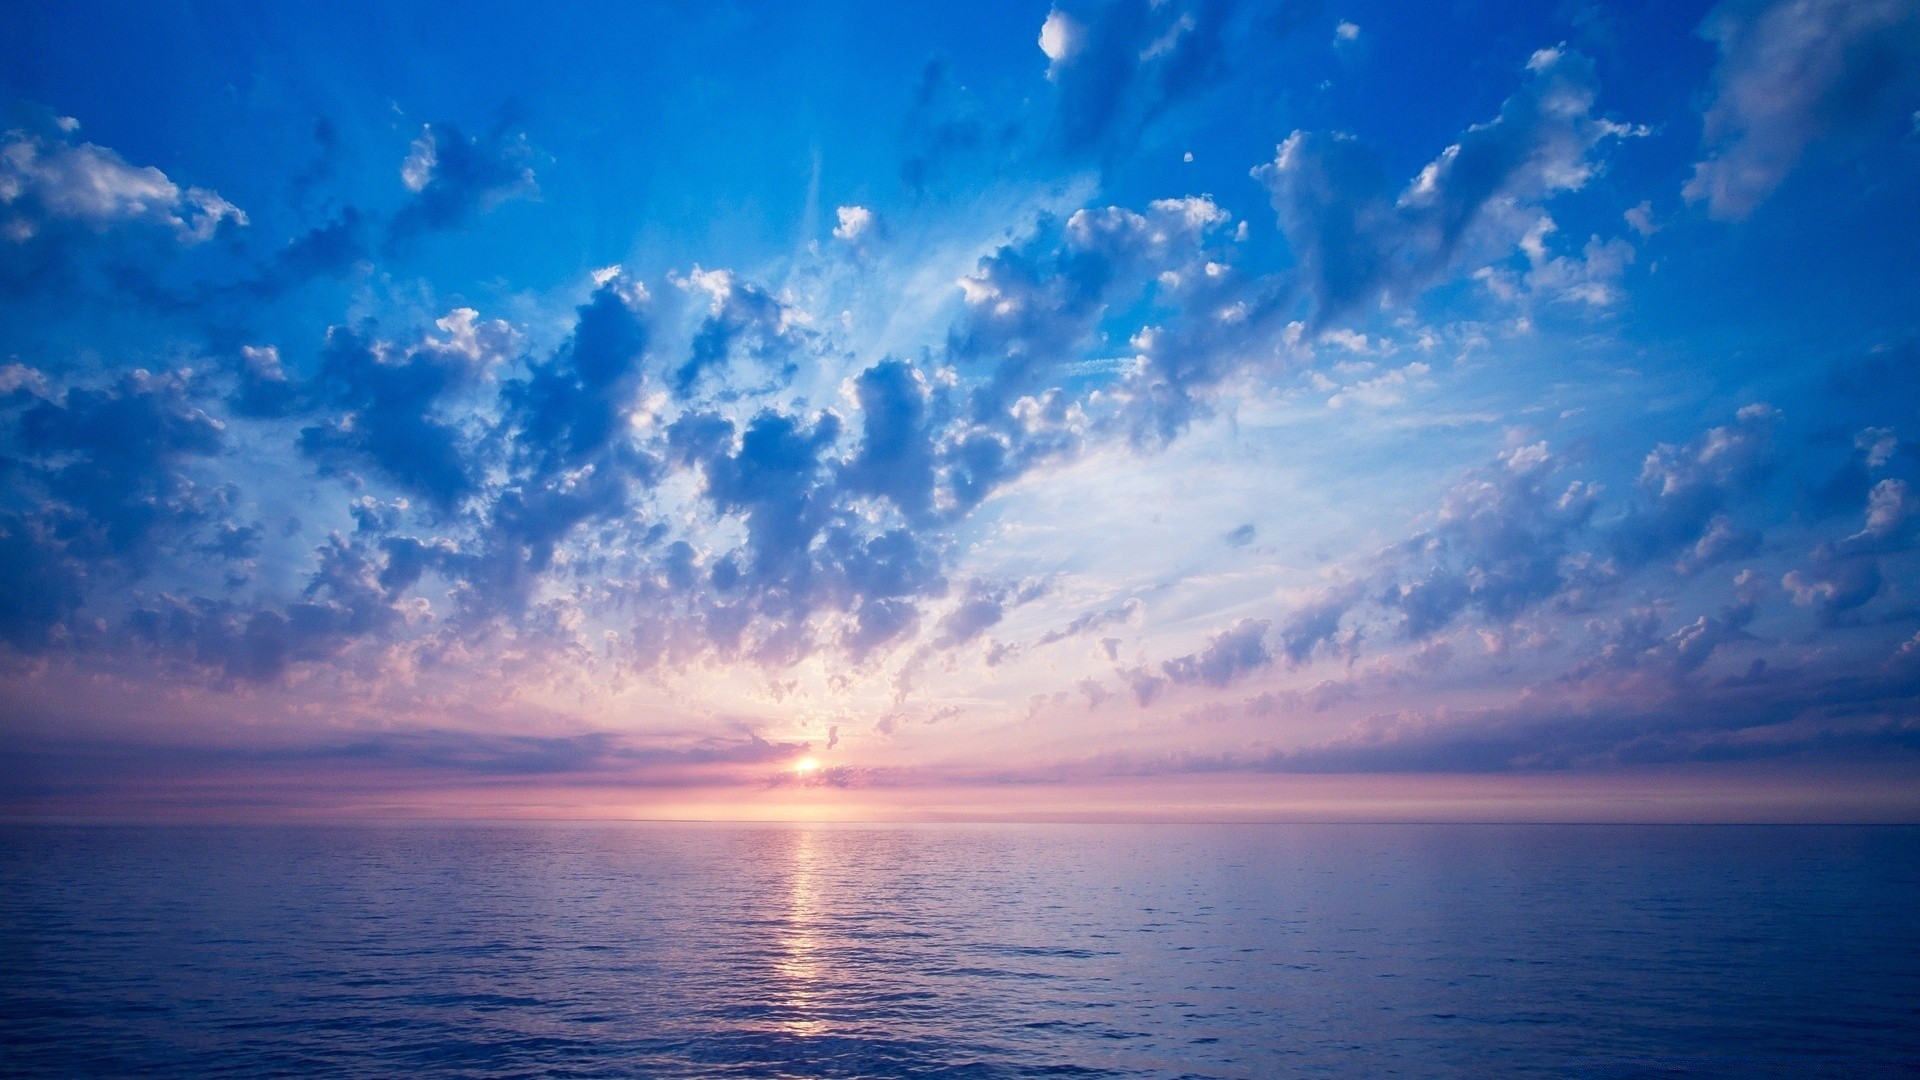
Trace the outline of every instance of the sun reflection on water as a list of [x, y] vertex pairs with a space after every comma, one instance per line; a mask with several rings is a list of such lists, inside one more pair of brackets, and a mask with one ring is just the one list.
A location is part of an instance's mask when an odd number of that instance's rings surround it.
[[824, 973], [822, 953], [825, 942], [818, 925], [821, 913], [818, 904], [818, 840], [813, 829], [797, 829], [791, 853], [791, 880], [787, 915], [779, 939], [780, 955], [773, 965], [779, 978], [779, 1004], [786, 1016], [780, 1027], [793, 1034], [807, 1036], [822, 1034], [828, 1029], [827, 1021], [818, 1015], [822, 1001], [819, 991]]

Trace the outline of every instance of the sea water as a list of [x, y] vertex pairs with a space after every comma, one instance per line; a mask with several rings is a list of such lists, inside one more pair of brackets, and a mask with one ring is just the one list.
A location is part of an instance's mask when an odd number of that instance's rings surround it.
[[0, 1073], [39, 1076], [530, 1076], [1059, 1077], [1902, 1075], [1920, 1072], [1920, 829], [1885, 827], [1655, 827], [1439, 825], [789, 825], [609, 823], [477, 825], [170, 827], [0, 826]]

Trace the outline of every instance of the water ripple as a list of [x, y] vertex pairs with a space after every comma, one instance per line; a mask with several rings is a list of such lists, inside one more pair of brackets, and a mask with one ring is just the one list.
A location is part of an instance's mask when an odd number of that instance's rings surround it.
[[1920, 830], [1342, 826], [1259, 827], [542, 825], [363, 828], [6, 827], [0, 841], [0, 1073], [39, 1076], [343, 1076], [1242, 1077], [1284, 1075], [1557, 1076], [1912, 1074], [1920, 1063]]

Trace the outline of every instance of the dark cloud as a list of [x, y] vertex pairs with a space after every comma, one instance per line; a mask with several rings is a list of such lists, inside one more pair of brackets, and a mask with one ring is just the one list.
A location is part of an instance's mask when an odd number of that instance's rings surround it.
[[1831, 626], [1859, 619], [1859, 610], [1882, 594], [1887, 584], [1885, 558], [1911, 551], [1916, 544], [1912, 522], [1920, 508], [1912, 486], [1906, 480], [1891, 478], [1878, 482], [1867, 496], [1863, 528], [1843, 539], [1823, 541], [1810, 553], [1806, 567], [1787, 572], [1781, 583], [1796, 603], [1816, 609], [1823, 624]]
[[1192, 272], [1161, 280], [1160, 300], [1177, 305], [1171, 319], [1144, 328], [1130, 341], [1136, 350], [1133, 366], [1121, 384], [1120, 395], [1127, 403], [1119, 420], [1136, 446], [1149, 449], [1172, 442], [1193, 422], [1210, 414], [1210, 403], [1224, 382], [1245, 371], [1276, 370], [1280, 367], [1279, 334], [1299, 299], [1294, 281], [1282, 274], [1247, 281], [1231, 266], [1209, 261]]
[[1138, 706], [1144, 708], [1151, 706], [1170, 683], [1167, 678], [1152, 673], [1143, 664], [1127, 668], [1117, 668], [1116, 673], [1126, 685]]
[[687, 413], [668, 429], [668, 446], [676, 461], [700, 469], [704, 493], [716, 515], [737, 516], [747, 531], [742, 548], [711, 560], [694, 610], [709, 643], [724, 654], [744, 654], [768, 664], [787, 664], [812, 653], [824, 615], [841, 613], [851, 616], [837, 643], [857, 662], [913, 633], [920, 625], [920, 601], [946, 593], [939, 537], [903, 528], [876, 530], [853, 511], [855, 500], [868, 494], [877, 474], [860, 466], [861, 454], [854, 454], [852, 470], [832, 456], [841, 436], [841, 421], [832, 412], [806, 417], [766, 410], [737, 433], [733, 422], [709, 413]]
[[[1910, 720], [1920, 697], [1920, 678], [1892, 669], [1865, 675], [1831, 668], [1770, 671], [1763, 666], [1752, 676], [1709, 680], [1641, 667], [1597, 671], [1575, 683], [1537, 690], [1513, 706], [1434, 713], [1415, 712], [1376, 717], [1362, 735], [1269, 756], [1257, 767], [1289, 772], [1506, 772], [1670, 763], [1822, 757], [1844, 760], [1913, 760], [1920, 752], [1920, 733]], [[1697, 623], [1676, 632], [1663, 646], [1676, 651], [1710, 630]]]
[[506, 381], [500, 392], [504, 415], [498, 435], [507, 445], [506, 477], [485, 508], [485, 523], [472, 550], [447, 559], [445, 568], [461, 582], [460, 598], [470, 617], [523, 616], [541, 578], [552, 569], [561, 544], [585, 523], [620, 519], [627, 515], [635, 487], [654, 484], [664, 466], [630, 440], [627, 417], [643, 387], [652, 331], [646, 314], [647, 294], [639, 285], [616, 275], [600, 285], [579, 310], [572, 335], [545, 361], [530, 362], [525, 377]]
[[[314, 278], [342, 276], [368, 260], [372, 254], [365, 239], [369, 224], [367, 216], [349, 205], [341, 209], [332, 219], [312, 226], [270, 256], [246, 279], [225, 293], [242, 300], [268, 300], [280, 297]], [[223, 298], [218, 290], [212, 298]]]
[[862, 437], [853, 457], [842, 466], [842, 481], [849, 490], [887, 498], [910, 523], [925, 523], [932, 517], [936, 478], [935, 439], [928, 390], [918, 372], [906, 362], [888, 359], [863, 372], [854, 379], [855, 396], [861, 411]]
[[974, 641], [1002, 620], [1010, 600], [1009, 591], [1006, 586], [976, 581], [970, 583], [958, 606], [940, 620], [934, 644], [935, 648], [952, 648]]
[[687, 283], [708, 293], [711, 308], [694, 336], [688, 358], [672, 374], [669, 385], [682, 400], [693, 396], [701, 378], [722, 371], [738, 356], [756, 376], [784, 384], [797, 370], [796, 353], [811, 339], [801, 316], [789, 305], [752, 282], [742, 280], [729, 271], [693, 271]]
[[47, 522], [25, 514], [0, 513], [0, 639], [15, 650], [34, 655], [71, 636], [69, 624], [84, 600], [88, 574], [85, 561], [70, 556]]
[[1078, 637], [1111, 626], [1125, 623], [1139, 618], [1145, 607], [1138, 599], [1130, 598], [1113, 607], [1085, 612], [1063, 627], [1048, 631], [1035, 640], [1030, 647], [1037, 648]]
[[240, 346], [236, 365], [236, 388], [228, 403], [234, 412], [243, 417], [276, 418], [288, 415], [300, 404], [300, 388], [285, 370], [276, 346]]
[[401, 168], [401, 179], [411, 196], [388, 225], [388, 245], [399, 244], [426, 233], [456, 228], [507, 200], [537, 193], [532, 161], [533, 153], [524, 136], [499, 127], [484, 136], [469, 136], [450, 123], [427, 124], [415, 140]]
[[74, 554], [139, 563], [149, 554], [150, 545], [166, 528], [205, 521], [216, 511], [223, 494], [195, 482], [184, 470], [191, 461], [220, 454], [225, 427], [201, 408], [189, 376], [135, 370], [102, 387], [70, 386], [58, 400], [28, 396], [16, 415], [13, 435], [20, 458], [11, 468], [15, 479], [33, 484], [46, 498], [36, 509], [40, 516], [58, 518], [63, 546]]
[[331, 328], [310, 393], [324, 411], [319, 422], [301, 429], [301, 447], [309, 456], [329, 467], [346, 470], [362, 463], [373, 466], [402, 489], [442, 511], [450, 511], [476, 490], [474, 439], [448, 411], [454, 397], [474, 387], [512, 344], [511, 332], [502, 323], [480, 323], [472, 309], [459, 309], [436, 323], [443, 337], [427, 336], [405, 349], [342, 327]]
[[1347, 614], [1362, 598], [1365, 589], [1359, 582], [1327, 590], [1313, 600], [1294, 610], [1282, 624], [1279, 634], [1282, 650], [1290, 666], [1297, 667], [1308, 663], [1317, 652], [1335, 643], [1340, 635], [1342, 622]]
[[543, 480], [589, 461], [613, 447], [625, 432], [627, 410], [634, 404], [644, 378], [643, 364], [653, 336], [645, 311], [646, 293], [633, 284], [617, 277], [600, 286], [578, 312], [572, 336], [548, 361], [531, 365], [527, 377], [504, 384], [501, 397], [507, 408], [519, 464], [534, 476]]
[[103, 783], [148, 786], [219, 777], [230, 783], [239, 777], [256, 784], [255, 805], [298, 805], [323, 801], [344, 779], [358, 787], [419, 789], [484, 781], [493, 789], [518, 783], [602, 785], [654, 788], [713, 784], [759, 766], [783, 765], [811, 749], [808, 743], [769, 740], [752, 733], [651, 744], [607, 731], [552, 735], [508, 734], [430, 727], [412, 730], [364, 732], [321, 742], [260, 748], [233, 746], [192, 748], [121, 742], [106, 744], [79, 739], [45, 738], [0, 747], [0, 797], [16, 799], [55, 792], [98, 792]]

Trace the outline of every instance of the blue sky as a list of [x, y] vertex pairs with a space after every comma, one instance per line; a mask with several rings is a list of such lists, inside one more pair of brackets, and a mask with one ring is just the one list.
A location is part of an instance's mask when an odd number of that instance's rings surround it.
[[1006, 813], [1279, 814], [1333, 782], [1317, 814], [1440, 796], [1476, 815], [1573, 790], [1554, 815], [1621, 813], [1595, 792], [1657, 790], [1639, 816], [1911, 816], [1920, 650], [1916, 585], [1920, 138], [1920, 6], [1908, 1], [1423, 6], [1166, 0], [1162, 3], [626, 6], [613, 11], [412, 4], [264, 13], [242, 5], [29, 5], [0, 35], [6, 132], [0, 150], [0, 669], [6, 805], [21, 813], [218, 812]]

